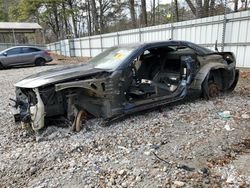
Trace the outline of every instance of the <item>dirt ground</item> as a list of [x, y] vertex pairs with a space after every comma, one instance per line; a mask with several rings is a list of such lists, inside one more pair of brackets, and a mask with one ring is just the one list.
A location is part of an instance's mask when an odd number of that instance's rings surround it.
[[31, 131], [22, 129], [20, 124], [15, 124], [10, 112], [9, 99], [15, 96], [13, 84], [26, 76], [70, 63], [63, 60], [57, 60], [56, 64], [40, 67], [32, 67], [0, 70], [0, 175], [0, 187], [98, 187], [102, 188], [107, 187], [226, 187], [250, 187], [250, 79], [250, 72], [246, 71], [243, 72], [238, 85], [235, 91], [210, 101], [199, 99], [190, 99], [160, 108], [128, 117], [107, 127], [100, 127], [101, 120], [91, 120], [87, 122], [89, 130], [83, 130], [78, 133], [71, 132], [69, 127], [61, 127], [51, 124], [38, 134]]
[[87, 57], [69, 57], [61, 55], [55, 53], [51, 53], [52, 59], [53, 57], [53, 62], [52, 62], [48, 64], [59, 64], [63, 65], [66, 64], [70, 64], [83, 63], [87, 61], [87, 60], [91, 58]]

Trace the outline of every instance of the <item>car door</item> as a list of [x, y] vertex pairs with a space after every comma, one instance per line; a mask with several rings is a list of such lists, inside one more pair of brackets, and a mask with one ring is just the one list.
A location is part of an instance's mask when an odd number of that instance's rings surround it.
[[6, 54], [2, 61], [4, 62], [2, 63], [6, 66], [11, 66], [19, 64], [21, 61], [22, 63], [22, 59], [20, 57], [21, 52], [21, 48], [19, 47], [15, 48], [13, 48], [7, 51], [6, 50]]
[[21, 51], [21, 55], [23, 62], [23, 64], [30, 64], [34, 63], [34, 58], [35, 60], [34, 56], [37, 54], [35, 54], [35, 50], [32, 49], [34, 48], [28, 47], [23, 47]]
[[[130, 72], [132, 72], [133, 81], [131, 81], [127, 91], [126, 92], [128, 102], [125, 109], [128, 113], [149, 108], [179, 100], [185, 97], [187, 90], [188, 85], [192, 82], [193, 74], [192, 68], [194, 63], [189, 56], [182, 56], [182, 54], [178, 54], [177, 45], [173, 47], [170, 45], [161, 45], [157, 46], [146, 48], [141, 52], [137, 56], [130, 64], [131, 69]], [[177, 54], [170, 54], [176, 50]], [[172, 55], [174, 55], [174, 59], [170, 59]]]

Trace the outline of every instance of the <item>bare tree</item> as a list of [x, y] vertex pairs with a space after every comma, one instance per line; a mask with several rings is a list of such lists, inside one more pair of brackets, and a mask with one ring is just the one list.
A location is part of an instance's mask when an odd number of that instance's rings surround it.
[[176, 21], [179, 22], [179, 18], [178, 5], [178, 0], [173, 1], [175, 2], [175, 11]]
[[155, 25], [155, 0], [153, 0], [152, 11], [152, 25]]
[[[190, 0], [186, 0], [186, 1], [190, 8], [192, 12], [196, 17], [197, 18], [202, 18], [208, 16], [212, 14], [214, 14], [214, 12], [215, 0], [195, 0], [195, 6], [194, 3]], [[212, 9], [212, 13], [210, 12]]]
[[[104, 33], [106, 29], [106, 24], [105, 24], [107, 20], [106, 19], [107, 15], [106, 15], [108, 11], [110, 11], [111, 8], [115, 8], [112, 6], [114, 5], [114, 1], [110, 0], [98, 0], [99, 4], [99, 15], [100, 29], [100, 33]], [[119, 2], [116, 3], [119, 4]], [[114, 11], [113, 13], [115, 13]], [[117, 8], [118, 10], [118, 7]]]
[[90, 0], [91, 2], [91, 7], [92, 21], [94, 29], [94, 34], [98, 34], [99, 29], [98, 18], [97, 10], [95, 0]]
[[103, 4], [103, 0], [97, 0], [99, 1], [100, 9], [100, 17], [99, 15], [100, 21], [100, 33], [103, 33], [104, 29], [104, 6], [106, 5]]
[[135, 5], [134, 0], [129, 0], [129, 6], [130, 14], [132, 22], [132, 27], [135, 28], [136, 28], [136, 24], [135, 9]]
[[210, 5], [210, 10], [209, 8], [210, 12], [209, 10], [209, 16], [214, 16], [215, 8], [215, 0], [211, 0]]
[[249, 0], [245, 0], [245, 10], [247, 10], [249, 2], [247, 1]]
[[196, 9], [194, 5], [191, 0], [186, 0], [187, 3], [191, 10], [194, 15], [196, 15]]
[[[54, 33], [55, 35], [57, 40], [59, 39], [60, 35], [59, 19], [58, 14], [58, 10], [57, 5], [54, 1], [52, 4], [52, 9], [50, 10], [54, 11], [52, 13], [54, 18], [55, 24], [54, 23], [54, 27], [53, 31], [54, 29]], [[51, 25], [53, 25], [52, 23], [51, 21]]]
[[202, 0], [196, 0], [196, 6], [197, 4], [196, 9], [196, 18], [202, 18], [203, 16], [203, 11]]
[[238, 10], [238, 0], [234, 0], [234, 12], [237, 12]]
[[77, 20], [76, 19], [74, 7], [73, 2], [73, 0], [68, 0], [67, 2], [69, 6], [70, 12], [71, 18], [72, 16], [73, 29], [74, 33], [74, 37], [78, 37], [77, 24]]
[[87, 12], [87, 20], [88, 34], [90, 36], [92, 32], [92, 28], [91, 30], [92, 26], [91, 16], [91, 12], [90, 8], [91, 10], [90, 6], [91, 8], [89, 1], [90, 0], [87, 0], [87, 6], [86, 4]]
[[66, 12], [65, 2], [62, 2], [62, 6], [63, 16], [64, 27], [66, 36], [68, 36], [69, 32], [68, 22]]
[[146, 0], [141, 0], [141, 14], [142, 22], [141, 22], [143, 26], [147, 26], [147, 17], [146, 4]]

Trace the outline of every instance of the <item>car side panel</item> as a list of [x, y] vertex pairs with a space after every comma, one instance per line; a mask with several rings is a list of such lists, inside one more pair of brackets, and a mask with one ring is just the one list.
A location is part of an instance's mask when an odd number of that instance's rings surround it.
[[21, 56], [20, 58], [20, 54], [16, 54], [14, 55], [10, 55], [6, 56], [5, 63], [5, 65], [6, 67], [11, 66], [18, 64], [23, 61], [22, 58]]
[[34, 55], [31, 53], [24, 53], [20, 54], [20, 56], [21, 60], [22, 58], [22, 62], [19, 63], [21, 64], [28, 64], [32, 63], [32, 59]]

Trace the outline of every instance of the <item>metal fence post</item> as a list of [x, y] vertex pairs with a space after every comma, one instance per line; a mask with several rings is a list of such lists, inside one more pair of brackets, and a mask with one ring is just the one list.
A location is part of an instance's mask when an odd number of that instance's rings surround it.
[[117, 31], [117, 45], [119, 45], [120, 44], [119, 39], [119, 33]]
[[71, 57], [75, 57], [75, 44], [74, 39], [70, 39], [69, 42], [70, 58]]
[[67, 46], [65, 42], [64, 43], [64, 53], [67, 57]]
[[14, 29], [12, 29], [12, 31], [14, 43], [16, 46], [16, 38]]
[[103, 52], [103, 43], [102, 39], [103, 39], [102, 35], [100, 33], [100, 40], [101, 52]]
[[59, 42], [59, 50], [61, 56], [62, 54], [62, 45], [60, 40]]
[[88, 37], [89, 45], [89, 54], [91, 58], [92, 56], [92, 52], [91, 45], [91, 41], [90, 37]]
[[138, 32], [139, 34], [139, 42], [143, 41], [141, 39], [141, 29], [140, 27]]
[[174, 28], [173, 23], [171, 23], [171, 40], [173, 40], [173, 38]]
[[224, 8], [224, 12], [223, 25], [222, 38], [221, 51], [223, 52], [224, 51], [225, 39], [226, 31], [227, 17], [227, 10], [226, 12], [227, 8], [227, 0], [225, 0]]

